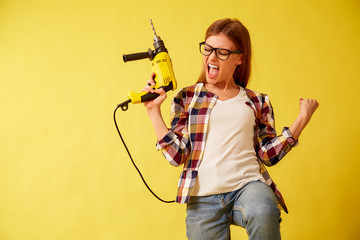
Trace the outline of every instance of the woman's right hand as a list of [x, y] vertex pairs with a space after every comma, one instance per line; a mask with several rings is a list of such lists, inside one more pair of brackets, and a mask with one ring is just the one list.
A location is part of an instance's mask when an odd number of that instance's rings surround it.
[[160, 94], [159, 95], [157, 98], [156, 98], [150, 101], [145, 102], [143, 103], [147, 110], [151, 110], [155, 108], [155, 109], [159, 109], [161, 105], [165, 100], [167, 97], [167, 95], [164, 89], [162, 88], [160, 88], [155, 90], [151, 87], [155, 86], [154, 77], [155, 77], [155, 73], [152, 73], [151, 78], [147, 81], [147, 85], [144, 87], [143, 91]]
[[149, 101], [143, 103], [147, 110], [148, 115], [151, 121], [155, 131], [158, 140], [160, 140], [167, 134], [169, 130], [166, 125], [163, 119], [161, 112], [161, 104], [163, 103], [167, 96], [165, 90], [161, 88], [155, 90], [151, 87], [155, 85], [154, 79], [155, 75], [154, 72], [151, 76], [151, 79], [147, 81], [147, 85], [144, 87], [143, 91], [160, 94], [159, 95], [159, 96], [153, 100]]

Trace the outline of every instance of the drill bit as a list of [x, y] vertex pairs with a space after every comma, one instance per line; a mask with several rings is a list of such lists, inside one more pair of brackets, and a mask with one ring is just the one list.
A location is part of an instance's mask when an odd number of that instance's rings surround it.
[[153, 23], [151, 18], [150, 20], [151, 26], [154, 33], [154, 41], [158, 41], [162, 39], [158, 36], [157, 36]]

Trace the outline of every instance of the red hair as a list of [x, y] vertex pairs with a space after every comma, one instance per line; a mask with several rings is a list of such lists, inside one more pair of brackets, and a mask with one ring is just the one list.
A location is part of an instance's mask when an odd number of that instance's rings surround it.
[[[239, 85], [245, 88], [249, 81], [251, 69], [251, 63], [250, 65], [251, 57], [251, 44], [249, 32], [243, 24], [239, 20], [227, 18], [219, 20], [210, 25], [206, 32], [205, 37], [205, 41], [208, 37], [222, 33], [226, 35], [230, 39], [231, 39], [238, 49], [243, 51], [242, 56], [242, 61], [241, 65], [238, 65], [233, 75], [235, 82]], [[198, 79], [198, 82], [206, 82], [205, 69], [203, 69]]]

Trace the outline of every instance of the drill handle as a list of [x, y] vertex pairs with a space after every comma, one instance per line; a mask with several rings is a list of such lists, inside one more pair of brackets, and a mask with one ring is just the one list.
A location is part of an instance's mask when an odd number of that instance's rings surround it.
[[[149, 93], [151, 92], [147, 93], [143, 95], [141, 95], [141, 102], [145, 102], [150, 101], [158, 97], [160, 95], [156, 93]], [[163, 88], [165, 92], [167, 92], [171, 90], [173, 90], [173, 84], [171, 81], [170, 84], [167, 86], [163, 86], [159, 88]]]
[[154, 57], [154, 54], [152, 50], [150, 49], [148, 49], [148, 52], [143, 52], [131, 54], [124, 54], [123, 56], [123, 60], [125, 63], [129, 61], [139, 60], [142, 59], [149, 58], [151, 61]]
[[141, 96], [141, 102], [145, 102], [150, 101], [158, 97], [160, 95], [156, 93], [146, 93], [146, 94]]

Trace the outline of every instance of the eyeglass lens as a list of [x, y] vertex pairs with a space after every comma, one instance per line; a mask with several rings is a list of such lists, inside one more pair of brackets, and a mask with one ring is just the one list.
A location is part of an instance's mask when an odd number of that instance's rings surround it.
[[200, 51], [203, 55], [208, 56], [215, 50], [215, 54], [219, 59], [223, 60], [227, 60], [229, 58], [230, 52], [229, 50], [219, 48], [215, 49], [212, 47], [206, 44], [201, 44], [200, 47]]

